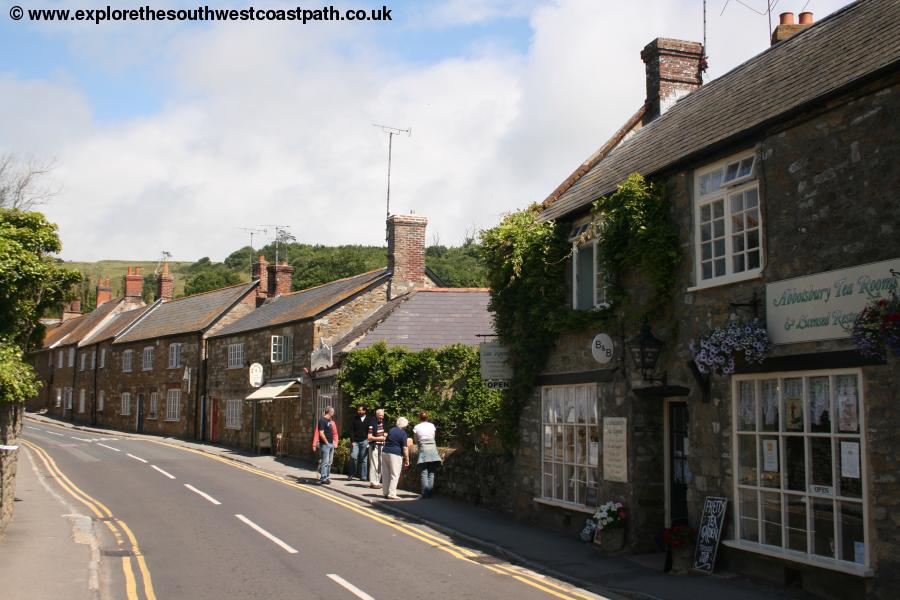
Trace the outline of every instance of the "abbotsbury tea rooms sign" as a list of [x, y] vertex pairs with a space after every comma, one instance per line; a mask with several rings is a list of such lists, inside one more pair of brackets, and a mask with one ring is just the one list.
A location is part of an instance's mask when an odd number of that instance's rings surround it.
[[900, 278], [892, 276], [891, 271], [900, 272], [900, 258], [771, 283], [766, 286], [766, 309], [768, 334], [773, 343], [782, 344], [841, 338], [848, 337], [858, 314], [863, 310], [871, 298], [887, 297], [900, 283]]

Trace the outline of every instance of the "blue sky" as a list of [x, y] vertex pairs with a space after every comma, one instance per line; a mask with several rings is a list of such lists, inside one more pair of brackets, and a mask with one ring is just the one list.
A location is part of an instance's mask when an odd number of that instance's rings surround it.
[[[52, 186], [58, 192], [42, 210], [60, 225], [65, 258], [83, 260], [110, 258], [154, 259], [164, 249], [179, 259], [222, 258], [246, 242], [240, 226], [288, 223], [299, 240], [314, 243], [382, 243], [387, 138], [372, 123], [414, 128], [412, 137], [395, 140], [391, 208], [429, 216], [429, 241], [458, 244], [466, 234], [494, 225], [504, 213], [542, 199], [644, 102], [644, 68], [638, 53], [656, 36], [701, 40], [702, 0], [645, 0], [637, 4], [595, 0], [350, 0], [337, 6], [390, 6], [394, 20], [380, 23], [103, 23], [37, 23], [0, 17], [0, 152], [53, 164]], [[708, 2], [710, 77], [716, 77], [767, 48], [768, 20], [735, 2]], [[159, 2], [20, 0], [23, 8], [41, 8], [151, 5], [155, 8], [195, 5], [191, 2]], [[848, 3], [844, 0], [781, 0], [775, 10], [812, 10], [818, 19]], [[214, 2], [210, 6], [272, 8], [295, 2]], [[752, 7], [765, 8], [765, 0], [746, 0]]]

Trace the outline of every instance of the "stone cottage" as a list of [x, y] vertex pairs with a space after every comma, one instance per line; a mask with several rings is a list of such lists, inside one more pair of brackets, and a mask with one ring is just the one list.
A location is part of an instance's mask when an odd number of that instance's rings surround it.
[[[900, 573], [900, 538], [896, 518], [900, 494], [896, 398], [900, 375], [898, 357], [868, 358], [858, 352], [846, 328], [869, 301], [897, 289], [900, 254], [898, 109], [900, 102], [900, 1], [861, 0], [814, 24], [807, 13], [798, 27], [786, 13], [769, 49], [715, 80], [701, 85], [704, 54], [701, 44], [658, 38], [640, 53], [647, 71], [647, 101], [616, 135], [566, 179], [544, 202], [541, 219], [555, 221], [575, 245], [566, 269], [572, 310], [604, 310], [603, 263], [597, 260], [591, 205], [635, 172], [665, 184], [672, 218], [677, 225], [682, 259], [669, 308], [648, 318], [646, 331], [586, 328], [561, 334], [520, 422], [521, 445], [514, 460], [514, 510], [524, 517], [574, 531], [599, 502], [620, 498], [628, 506], [627, 545], [632, 552], [652, 550], [664, 527], [683, 522], [697, 527], [705, 496], [726, 498], [728, 505], [717, 568], [758, 575], [833, 598], [895, 598]], [[735, 319], [744, 324], [759, 316], [774, 346], [760, 365], [738, 362], [733, 374], [701, 374], [690, 344]], [[654, 339], [663, 341], [656, 365], [641, 368], [632, 360], [644, 342], [657, 348]]]

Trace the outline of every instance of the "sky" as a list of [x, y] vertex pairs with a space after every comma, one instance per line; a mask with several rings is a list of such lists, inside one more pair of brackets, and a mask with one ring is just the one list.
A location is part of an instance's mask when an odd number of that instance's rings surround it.
[[[268, 230], [253, 240], [256, 247], [274, 237], [273, 225], [286, 225], [300, 243], [383, 245], [389, 136], [377, 123], [412, 132], [392, 137], [391, 212], [424, 214], [429, 220], [427, 242], [458, 246], [468, 236], [497, 224], [504, 214], [542, 200], [641, 106], [645, 93], [641, 48], [657, 37], [703, 41], [703, 0], [377, 0], [334, 0], [338, 9], [390, 8], [392, 20], [363, 22], [41, 22], [11, 19], [5, 7], [0, 14], [0, 151], [53, 167], [46, 183], [55, 193], [40, 209], [59, 226], [65, 260], [156, 259], [166, 250], [176, 260], [221, 259], [249, 242], [248, 227]], [[707, 0], [707, 80], [718, 77], [769, 47], [766, 0]], [[200, 2], [101, 0], [6, 0], [23, 8], [193, 8]], [[778, 0], [772, 12], [809, 10], [818, 20], [849, 2], [845, 0]], [[320, 8], [325, 2], [247, 0], [207, 3], [215, 8]]]

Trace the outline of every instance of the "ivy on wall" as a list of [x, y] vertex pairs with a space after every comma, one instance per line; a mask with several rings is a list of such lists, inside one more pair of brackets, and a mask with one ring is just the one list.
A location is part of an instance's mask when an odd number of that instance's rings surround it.
[[484, 435], [493, 436], [498, 419], [501, 402], [500, 391], [487, 389], [481, 378], [478, 349], [461, 344], [414, 352], [402, 347], [388, 347], [382, 342], [367, 348], [352, 351], [344, 360], [338, 384], [353, 406], [365, 403], [370, 409], [383, 408], [392, 424], [398, 416], [406, 416], [412, 424], [418, 422], [418, 411], [425, 410], [438, 428], [441, 445], [456, 442], [465, 446], [470, 446], [480, 441]]

